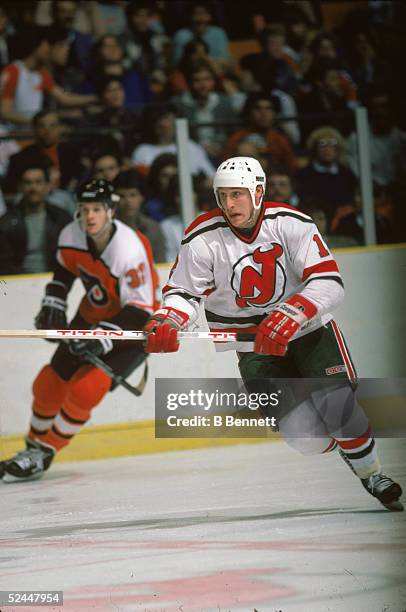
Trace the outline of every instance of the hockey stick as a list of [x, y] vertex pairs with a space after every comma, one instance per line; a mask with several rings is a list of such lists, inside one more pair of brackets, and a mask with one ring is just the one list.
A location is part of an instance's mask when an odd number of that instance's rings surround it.
[[148, 376], [148, 363], [145, 361], [144, 371], [141, 379], [137, 387], [134, 386], [127, 382], [124, 377], [118, 375], [111, 369], [109, 365], [104, 362], [100, 358], [89, 351], [86, 351], [83, 355], [83, 359], [87, 362], [96, 367], [108, 375], [116, 385], [120, 385], [136, 396], [139, 397], [143, 392], [145, 388]]
[[[9, 338], [31, 338], [50, 339], [67, 340], [72, 339], [106, 337], [112, 340], [144, 340], [148, 337], [144, 331], [122, 330], [103, 330], [99, 329], [77, 330], [66, 329], [62, 330], [3, 330], [0, 330], [0, 337]], [[240, 332], [219, 332], [197, 331], [195, 332], [179, 332], [177, 337], [181, 340], [194, 339], [209, 339], [218, 342], [253, 341], [256, 334]]]

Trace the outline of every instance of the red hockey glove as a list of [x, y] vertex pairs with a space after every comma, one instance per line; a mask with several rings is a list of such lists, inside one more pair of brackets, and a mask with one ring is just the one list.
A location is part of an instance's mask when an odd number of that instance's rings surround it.
[[255, 340], [254, 351], [259, 354], [281, 356], [285, 355], [288, 347], [288, 343], [304, 322], [313, 318], [317, 312], [317, 308], [309, 301], [299, 294], [295, 294], [285, 302], [278, 305], [267, 318], [263, 320], [258, 329]]
[[144, 330], [148, 335], [146, 342], [145, 349], [146, 353], [175, 352], [179, 349], [178, 332], [185, 327], [189, 319], [187, 314], [171, 307], [164, 307], [153, 314], [144, 326]]

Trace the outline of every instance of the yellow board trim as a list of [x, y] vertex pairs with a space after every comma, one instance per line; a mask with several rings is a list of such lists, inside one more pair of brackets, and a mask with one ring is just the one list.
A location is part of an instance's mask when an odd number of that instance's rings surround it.
[[[60, 462], [90, 460], [131, 455], [153, 454], [164, 452], [233, 445], [241, 443], [248, 443], [265, 442], [279, 439], [279, 435], [269, 431], [267, 438], [232, 438], [228, 437], [198, 438], [155, 438], [154, 420], [133, 423], [100, 425], [83, 428], [74, 438], [70, 444], [57, 454], [56, 461]], [[24, 448], [24, 435], [13, 435], [0, 438], [0, 461], [8, 458]]]

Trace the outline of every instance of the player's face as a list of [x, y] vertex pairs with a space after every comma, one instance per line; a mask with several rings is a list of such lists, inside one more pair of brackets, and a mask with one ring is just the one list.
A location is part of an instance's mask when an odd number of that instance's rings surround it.
[[106, 227], [109, 221], [109, 217], [108, 212], [103, 203], [95, 202], [91, 203], [87, 202], [85, 203], [81, 203], [79, 208], [82, 227], [85, 232], [90, 236], [98, 235], [104, 227]]
[[241, 188], [223, 187], [218, 190], [219, 199], [224, 213], [231, 224], [237, 228], [242, 228], [252, 226], [254, 208], [248, 188]]

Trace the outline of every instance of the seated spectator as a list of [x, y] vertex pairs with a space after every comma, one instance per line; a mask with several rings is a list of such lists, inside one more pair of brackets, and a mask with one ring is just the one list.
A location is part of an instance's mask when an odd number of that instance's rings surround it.
[[[231, 96], [218, 91], [216, 85], [216, 75], [208, 64], [201, 62], [193, 67], [187, 75], [189, 89], [171, 100], [179, 116], [184, 117], [189, 120], [191, 137], [203, 147], [215, 163], [228, 134], [227, 125], [238, 121], [231, 100]], [[207, 123], [219, 124], [212, 126], [206, 125], [198, 126]]]
[[7, 7], [1, 5], [0, 10], [0, 72], [4, 66], [8, 65], [10, 61], [10, 51], [9, 47], [10, 25], [8, 11]]
[[112, 76], [101, 82], [98, 89], [98, 93], [104, 109], [87, 120], [87, 125], [103, 128], [116, 128], [111, 135], [115, 140], [123, 157], [127, 157], [131, 155], [133, 149], [135, 136], [134, 133], [138, 129], [139, 123], [137, 114], [125, 107], [125, 93], [121, 78]]
[[[394, 121], [394, 115], [390, 98], [386, 90], [378, 85], [370, 88], [365, 100], [369, 115], [369, 135], [370, 151], [373, 181], [382, 186], [389, 186], [396, 180], [405, 174], [406, 166], [406, 133], [397, 126]], [[355, 175], [359, 176], [358, 150], [357, 135], [355, 131], [348, 137], [348, 159], [349, 165]]]
[[312, 218], [316, 225], [324, 241], [329, 248], [337, 248], [358, 246], [363, 242], [360, 242], [351, 235], [343, 235], [340, 233], [335, 234], [331, 233], [331, 228], [328, 216], [328, 211], [322, 200], [315, 198], [309, 198], [302, 203], [300, 207], [300, 210]]
[[122, 159], [113, 151], [109, 151], [101, 151], [94, 156], [92, 170], [92, 178], [97, 179], [103, 179], [112, 183], [121, 171], [122, 171], [123, 167]]
[[308, 68], [312, 57], [309, 55], [310, 23], [307, 15], [298, 5], [285, 9], [283, 13], [283, 22], [286, 28], [286, 44], [283, 51], [291, 58], [295, 65], [295, 69], [300, 75], [304, 75]]
[[387, 60], [381, 54], [377, 53], [376, 47], [371, 36], [366, 29], [351, 33], [350, 37], [346, 38], [347, 42], [348, 69], [359, 90], [359, 96], [362, 100], [372, 85], [384, 81], [391, 73], [393, 68]]
[[0, 137], [2, 137], [0, 140], [0, 174], [1, 184], [3, 184], [3, 180], [6, 176], [8, 171], [10, 160], [12, 156], [20, 151], [20, 146], [18, 142], [14, 139], [8, 137], [10, 130], [5, 128], [0, 122]]
[[169, 89], [174, 96], [184, 91], [188, 90], [187, 75], [193, 68], [196, 63], [205, 62], [209, 64], [216, 75], [216, 79], [221, 79], [223, 75], [223, 71], [213, 59], [209, 56], [209, 47], [203, 39], [199, 38], [194, 38], [184, 46], [182, 56], [179, 62], [168, 75], [168, 83]]
[[0, 274], [36, 273], [54, 270], [58, 235], [64, 226], [71, 221], [71, 217], [64, 211], [57, 207], [46, 203], [46, 196], [49, 190], [49, 176], [46, 168], [33, 164], [22, 172], [21, 179], [21, 189], [23, 197], [19, 205], [9, 210], [0, 220]]
[[[351, 236], [360, 244], [364, 244], [364, 225], [361, 194], [359, 189], [357, 189], [352, 203], [337, 209], [335, 216], [331, 223], [331, 228], [334, 235], [342, 235]], [[393, 223], [393, 203], [390, 195], [387, 189], [374, 183], [373, 193], [374, 197], [375, 225], [377, 241], [379, 244], [396, 242], [397, 239], [396, 230]]]
[[78, 3], [74, 1], [62, 0], [55, 2], [50, 2], [51, 10], [52, 24], [53, 28], [61, 28], [67, 30], [68, 34], [68, 42], [69, 46], [68, 57], [68, 66], [85, 73], [88, 68], [88, 64], [92, 43], [92, 35], [88, 33], [80, 31], [75, 27], [75, 21], [79, 8]]
[[209, 55], [223, 68], [232, 67], [232, 60], [229, 47], [229, 42], [227, 34], [225, 30], [218, 26], [212, 25], [212, 14], [210, 6], [207, 2], [194, 2], [190, 8], [190, 28], [182, 28], [176, 31], [173, 37], [173, 63], [176, 65], [180, 62], [185, 45], [193, 39], [203, 39], [207, 45], [209, 50]]
[[101, 82], [112, 75], [121, 79], [125, 93], [125, 107], [135, 111], [142, 110], [146, 104], [150, 102], [152, 98], [147, 75], [139, 70], [125, 68], [125, 59], [124, 52], [117, 37], [112, 34], [106, 34], [94, 43], [92, 51], [91, 68], [88, 74], [88, 77], [82, 88], [86, 93], [95, 93], [99, 87]]
[[165, 153], [158, 156], [151, 165], [147, 178], [147, 197], [143, 205], [143, 211], [149, 217], [158, 221], [162, 221], [165, 217], [165, 193], [168, 187], [170, 181], [173, 176], [177, 176], [178, 170], [177, 158], [175, 154]]
[[332, 65], [337, 67], [339, 84], [348, 106], [352, 105], [355, 106], [358, 98], [357, 86], [350, 74], [344, 67], [345, 63], [338, 51], [338, 44], [333, 34], [326, 32], [320, 32], [312, 41], [310, 47], [310, 51], [312, 59], [309, 68], [309, 78], [312, 80], [314, 72], [320, 64]]
[[357, 181], [352, 172], [343, 164], [345, 147], [345, 143], [341, 134], [335, 129], [329, 126], [324, 126], [311, 133], [306, 146], [309, 153], [310, 160], [309, 164], [297, 172], [297, 190], [301, 200], [313, 196], [320, 198], [328, 208], [329, 220], [333, 218], [338, 207], [353, 202]]
[[[50, 204], [65, 210], [72, 218], [76, 210], [76, 201], [73, 193], [60, 188], [60, 172], [58, 168], [54, 166], [49, 158], [43, 157], [40, 162], [41, 167], [47, 171], [49, 179], [49, 187], [45, 199], [46, 204]], [[24, 196], [19, 190], [13, 197], [13, 199], [8, 203], [13, 206], [18, 206]]]
[[[70, 44], [69, 31], [65, 28], [54, 26], [47, 37], [51, 48], [50, 57], [50, 61], [48, 67], [53, 78], [57, 85], [61, 87], [64, 91], [75, 93], [79, 91], [84, 78], [83, 72], [74, 66], [69, 65], [69, 56]], [[59, 109], [61, 106], [56, 98], [48, 96], [46, 102], [47, 110]], [[65, 115], [75, 118], [74, 111], [78, 117], [82, 117], [82, 111], [74, 110], [76, 111], [69, 110]]]
[[267, 170], [268, 178], [269, 199], [274, 202], [286, 203], [297, 208], [300, 206], [298, 194], [295, 191], [295, 184], [294, 179], [290, 171], [285, 168], [276, 166], [272, 166]]
[[165, 237], [166, 243], [166, 262], [175, 262], [182, 241], [185, 228], [181, 217], [179, 213], [180, 205], [180, 196], [177, 176], [172, 176], [164, 195], [165, 207], [165, 218], [160, 222], [160, 226]]
[[285, 50], [286, 37], [285, 34], [285, 28], [280, 24], [275, 24], [265, 30], [261, 39], [262, 52], [247, 55], [241, 58], [240, 65], [242, 72], [242, 82], [243, 88], [247, 91], [251, 91], [261, 89], [269, 93], [273, 88], [279, 89], [293, 96], [296, 95], [301, 80], [300, 67]]
[[59, 121], [58, 113], [50, 111], [41, 111], [34, 116], [32, 123], [35, 141], [17, 153], [11, 156], [4, 187], [6, 193], [14, 193], [17, 189], [17, 184], [22, 170], [33, 163], [38, 164], [41, 160], [50, 161], [60, 174], [60, 187], [65, 190], [74, 191], [78, 182], [83, 174], [84, 168], [81, 162], [80, 153], [73, 143], [62, 141], [63, 128]]
[[285, 166], [294, 172], [296, 166], [296, 160], [292, 146], [286, 136], [274, 128], [275, 110], [275, 100], [263, 92], [256, 92], [249, 95], [245, 104], [243, 112], [244, 127], [232, 134], [225, 143], [222, 153], [222, 158], [225, 159], [234, 156], [238, 145], [241, 140], [250, 140], [256, 143], [263, 154], [270, 157], [270, 163]]
[[[175, 131], [175, 113], [173, 107], [168, 105], [164, 106], [160, 105], [156, 106], [151, 105], [150, 107], [146, 108], [141, 122], [144, 130], [143, 142], [134, 149], [132, 156], [133, 163], [145, 174], [147, 173], [154, 160], [163, 153], [176, 153], [177, 149]], [[202, 174], [208, 177], [214, 176], [215, 170], [204, 149], [193, 140], [189, 139], [188, 146], [189, 162], [192, 175]]]
[[116, 217], [134, 229], [138, 230], [146, 236], [150, 242], [155, 262], [160, 263], [167, 261], [166, 256], [166, 247], [165, 238], [159, 224], [142, 213], [141, 209], [145, 196], [145, 179], [136, 171], [131, 169], [119, 173], [114, 180], [115, 191], [121, 197], [117, 209]]
[[165, 34], [156, 32], [152, 28], [152, 24], [151, 19], [153, 14], [151, 2], [147, 0], [139, 1], [135, 2], [129, 2], [127, 6], [127, 28], [121, 39], [129, 66], [133, 67], [147, 74], [149, 74], [157, 69], [166, 71], [167, 65], [166, 56], [167, 54], [167, 48], [170, 43], [169, 39]]
[[96, 97], [92, 95], [83, 95], [66, 92], [52, 78], [45, 66], [50, 59], [49, 29], [33, 26], [18, 33], [21, 60], [17, 60], [4, 68], [1, 76], [0, 113], [5, 120], [13, 124], [29, 124], [35, 114], [42, 110], [45, 93], [55, 98], [61, 105], [79, 107], [87, 105], [96, 101]]
[[353, 110], [358, 103], [353, 98], [353, 93], [351, 89], [346, 90], [343, 86], [342, 72], [338, 61], [326, 59], [318, 61], [307, 75], [311, 86], [311, 90], [301, 94], [298, 99], [298, 106], [299, 114], [313, 115], [313, 117], [303, 119], [302, 132], [304, 139], [314, 130], [328, 123], [341, 131], [344, 135], [348, 135], [354, 123], [353, 113], [348, 112]]

